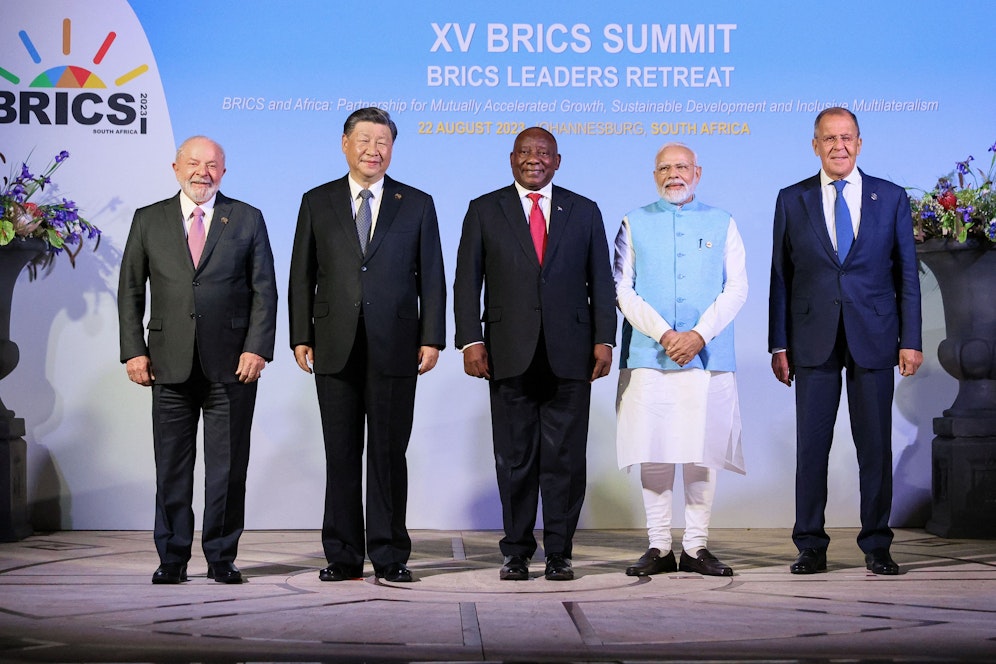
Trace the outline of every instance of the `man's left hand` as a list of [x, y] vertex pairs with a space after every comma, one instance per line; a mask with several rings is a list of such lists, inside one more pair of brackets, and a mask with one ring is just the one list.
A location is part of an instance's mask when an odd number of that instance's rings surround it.
[[236, 373], [240, 382], [248, 384], [259, 379], [266, 362], [264, 358], [254, 353], [245, 352], [241, 354], [238, 367]]
[[612, 363], [612, 348], [604, 344], [595, 344], [593, 353], [595, 361], [593, 372], [591, 378], [591, 382], [608, 374]]
[[439, 349], [432, 346], [421, 346], [419, 350], [419, 376], [431, 370], [437, 363], [439, 355]]
[[923, 361], [923, 356], [921, 351], [910, 349], [900, 349], [899, 354], [899, 368], [901, 376], [911, 376], [915, 374]]

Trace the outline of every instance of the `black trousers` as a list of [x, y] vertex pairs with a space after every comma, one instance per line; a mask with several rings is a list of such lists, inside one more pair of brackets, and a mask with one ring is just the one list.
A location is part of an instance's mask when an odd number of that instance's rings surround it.
[[203, 437], [205, 480], [205, 500], [202, 529], [202, 548], [208, 563], [233, 561], [237, 558], [238, 542], [244, 528], [246, 480], [250, 448], [250, 434], [258, 383], [212, 383], [204, 377], [196, 352], [193, 370], [187, 381], [179, 384], [154, 384], [152, 390], [153, 433], [157, 484], [154, 538], [160, 561], [164, 563], [185, 563], [190, 559], [195, 522], [192, 506], [198, 420], [203, 416]]
[[[326, 453], [326, 487], [322, 542], [327, 561], [355, 568], [362, 568], [366, 552], [376, 572], [393, 563], [407, 563], [411, 550], [411, 542], [406, 526], [407, 490], [408, 486], [406, 453], [412, 427], [417, 376], [386, 376], [371, 369], [362, 318], [353, 349], [344, 369], [336, 374], [316, 374], [316, 385], [321, 415]], [[366, 534], [364, 538], [364, 511], [362, 486], [364, 441], [367, 449]]]
[[503, 555], [522, 555], [532, 558], [537, 548], [534, 532], [538, 503], [542, 497], [543, 543], [545, 555], [561, 554], [569, 558], [586, 489], [586, 452], [591, 387], [589, 381], [561, 379], [554, 375], [549, 365], [542, 335], [534, 359], [525, 373], [519, 376], [490, 382], [493, 438], [497, 479], [503, 514], [504, 537], [499, 541]]
[[888, 525], [892, 503], [892, 459], [891, 440], [894, 369], [867, 369], [857, 365], [849, 352], [842, 322], [833, 352], [825, 364], [814, 367], [796, 367], [797, 464], [796, 477], [796, 520], [793, 532], [793, 541], [799, 549], [808, 548], [826, 549], [830, 541], [824, 527], [828, 488], [829, 457], [842, 386], [846, 385], [851, 430], [857, 454], [859, 474], [861, 528], [857, 538], [858, 546], [866, 553], [876, 549], [889, 548], [894, 535]]

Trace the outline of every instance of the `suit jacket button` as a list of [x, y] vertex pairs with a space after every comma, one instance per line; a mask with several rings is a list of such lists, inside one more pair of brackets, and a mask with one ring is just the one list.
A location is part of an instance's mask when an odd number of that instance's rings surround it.
[[359, 269], [364, 272], [367, 271], [367, 266], [363, 266]]
[[191, 319], [193, 319], [197, 316], [193, 313], [190, 313], [189, 315]]

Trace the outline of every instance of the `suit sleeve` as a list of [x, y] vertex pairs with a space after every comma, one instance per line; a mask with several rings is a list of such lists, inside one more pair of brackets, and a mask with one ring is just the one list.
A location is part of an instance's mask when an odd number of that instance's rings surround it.
[[593, 337], [596, 344], [615, 345], [616, 329], [617, 325], [615, 287], [603, 219], [599, 207], [593, 203], [590, 246], [588, 260], [589, 298], [593, 315]]
[[458, 349], [472, 343], [484, 342], [481, 319], [481, 295], [484, 279], [484, 252], [479, 207], [472, 202], [469, 207], [464, 219], [458, 251], [454, 289], [454, 309], [456, 330], [455, 337], [455, 345]]
[[789, 341], [789, 304], [791, 296], [790, 289], [793, 276], [793, 270], [787, 245], [787, 222], [783, 191], [779, 193], [776, 203], [773, 226], [773, 238], [769, 294], [769, 329], [768, 348], [769, 352], [779, 349], [787, 349]]
[[922, 350], [921, 298], [918, 265], [913, 234], [913, 225], [908, 195], [900, 189], [895, 216], [895, 235], [896, 241], [893, 254], [893, 270], [900, 323], [899, 348], [904, 349]]
[[292, 250], [288, 290], [289, 330], [289, 340], [291, 349], [299, 345], [315, 346], [315, 336], [312, 316], [317, 282], [317, 269], [318, 265], [315, 239], [312, 227], [312, 217], [309, 198], [307, 194], [302, 198]]
[[144, 334], [143, 323], [147, 299], [147, 284], [149, 276], [149, 264], [143, 236], [142, 211], [136, 211], [123, 254], [119, 277], [118, 298], [120, 360], [123, 364], [132, 358], [149, 354]]
[[251, 258], [247, 267], [250, 272], [251, 300], [249, 325], [243, 351], [259, 355], [268, 361], [272, 361], [274, 352], [277, 304], [278, 299], [273, 257], [263, 216], [258, 210], [252, 209], [255, 220], [255, 228]]
[[436, 212], [433, 200], [430, 195], [427, 200], [421, 226], [418, 280], [420, 323], [420, 346], [434, 346], [440, 349], [445, 348], [446, 291], [446, 281]]

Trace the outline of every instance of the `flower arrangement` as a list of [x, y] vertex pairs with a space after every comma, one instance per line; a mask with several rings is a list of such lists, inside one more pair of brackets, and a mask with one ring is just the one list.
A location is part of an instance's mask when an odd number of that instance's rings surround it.
[[949, 175], [939, 179], [934, 189], [919, 196], [911, 196], [911, 208], [916, 242], [922, 242], [934, 238], [949, 238], [961, 243], [975, 241], [983, 246], [996, 247], [996, 192], [993, 188], [993, 182], [996, 177], [996, 143], [987, 149], [993, 154], [987, 173], [979, 168], [973, 169], [970, 164], [974, 159], [973, 155], [956, 164], [956, 169]]
[[[51, 196], [45, 201], [35, 202], [30, 199], [37, 193], [44, 192], [46, 187], [52, 184], [51, 176], [69, 157], [68, 151], [61, 151], [40, 175], [32, 174], [26, 162], [22, 163], [19, 173], [4, 177], [0, 198], [2, 205], [2, 216], [0, 220], [0, 246], [6, 245], [18, 238], [40, 238], [47, 244], [47, 250], [41, 260], [41, 266], [46, 267], [59, 254], [65, 252], [72, 266], [75, 267], [75, 260], [87, 239], [95, 239], [94, 251], [99, 245], [101, 230], [80, 216], [78, 207], [75, 202], [64, 198], [58, 199]], [[4, 156], [0, 153], [0, 161], [6, 163]]]

